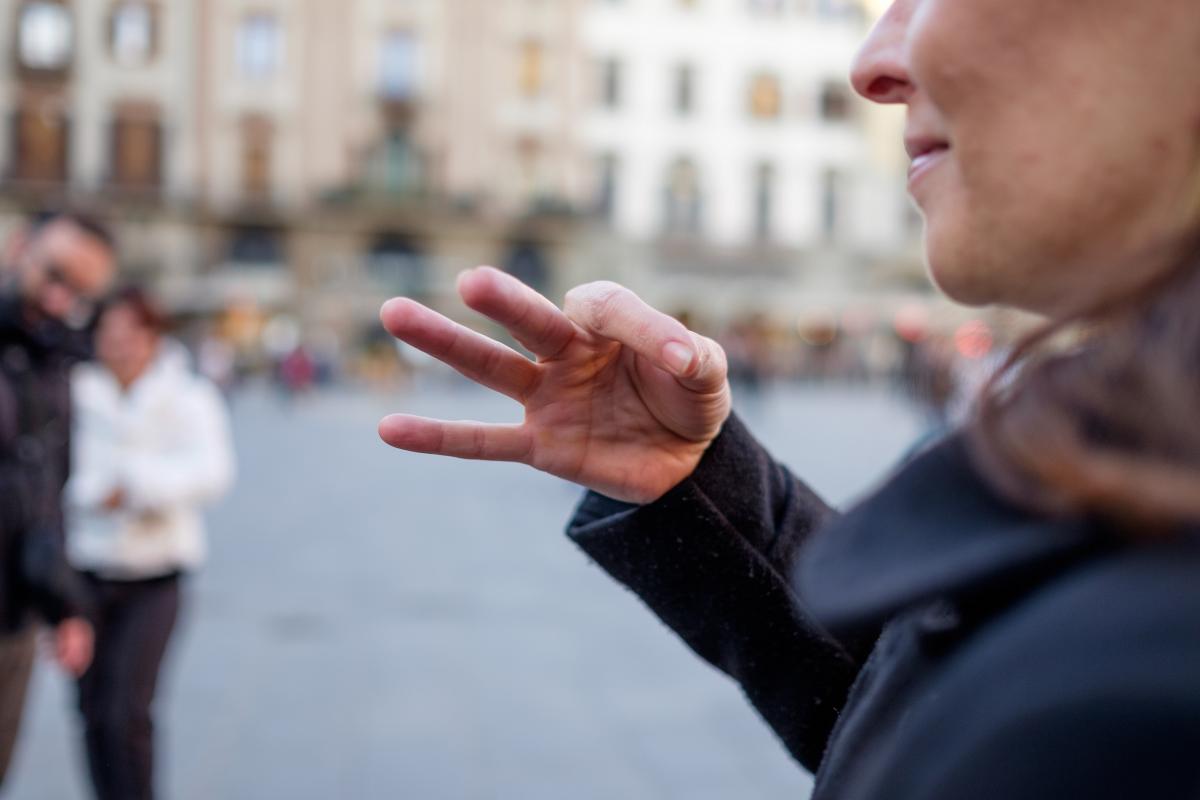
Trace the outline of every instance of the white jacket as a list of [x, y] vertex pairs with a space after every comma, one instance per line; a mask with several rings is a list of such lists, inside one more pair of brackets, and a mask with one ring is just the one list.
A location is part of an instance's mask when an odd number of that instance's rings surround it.
[[[186, 354], [177, 343], [165, 341], [156, 360], [126, 393], [108, 371], [97, 364], [77, 367], [72, 384], [74, 415], [72, 476], [66, 490], [68, 555], [73, 566], [116, 580], [150, 578], [199, 567], [207, 556], [202, 507], [220, 498], [231, 485], [234, 473], [233, 451], [225, 403], [213, 385], [190, 371]], [[118, 488], [125, 492], [125, 506], [113, 513], [102, 508], [107, 498]]]

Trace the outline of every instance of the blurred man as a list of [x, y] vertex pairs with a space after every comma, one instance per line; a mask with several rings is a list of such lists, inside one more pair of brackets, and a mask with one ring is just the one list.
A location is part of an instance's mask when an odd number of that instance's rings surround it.
[[90, 317], [92, 305], [107, 289], [115, 273], [113, 243], [108, 233], [95, 222], [80, 216], [56, 214], [34, 225], [10, 242], [0, 278], [0, 781], [2, 785], [18, 732], [35, 650], [35, 618], [54, 627], [56, 658], [64, 669], [79, 677], [91, 661], [92, 629], [83, 617], [84, 597], [78, 579], [64, 558], [61, 493], [69, 472], [69, 368], [87, 353], [79, 330]]

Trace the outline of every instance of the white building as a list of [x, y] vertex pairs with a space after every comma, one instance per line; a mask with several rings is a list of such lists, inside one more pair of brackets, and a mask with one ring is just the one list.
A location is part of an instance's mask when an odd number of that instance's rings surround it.
[[594, 205], [619, 238], [641, 244], [620, 257], [643, 264], [622, 277], [639, 285], [661, 303], [733, 313], [739, 305], [761, 307], [765, 297], [794, 308], [797, 302], [833, 302], [849, 292], [859, 293], [879, 263], [910, 253], [915, 221], [894, 162], [879, 158], [866, 123], [872, 113], [851, 91], [846, 71], [866, 32], [866, 15], [858, 3], [834, 0], [593, 0], [583, 20], [584, 46], [592, 62], [591, 109], [585, 119], [585, 140], [592, 156]]

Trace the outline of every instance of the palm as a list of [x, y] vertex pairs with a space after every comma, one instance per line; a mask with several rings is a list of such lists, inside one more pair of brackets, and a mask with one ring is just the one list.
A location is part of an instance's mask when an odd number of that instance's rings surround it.
[[[386, 419], [380, 431], [388, 442], [405, 449], [464, 457], [518, 461], [613, 496], [638, 503], [655, 499], [691, 473], [730, 410], [723, 355], [715, 344], [687, 332], [682, 325], [642, 304], [627, 292], [597, 309], [585, 292], [574, 304], [569, 294], [565, 313], [514, 280], [493, 271], [478, 271], [461, 287], [468, 304], [500, 322], [539, 357], [534, 363], [407, 300], [385, 307], [384, 322], [395, 335], [443, 360], [477, 382], [513, 397], [525, 407], [524, 424], [507, 426], [422, 420], [401, 415]], [[695, 363], [679, 377], [657, 358], [664, 341], [686, 342], [696, 353]]]
[[706, 395], [683, 388], [674, 376], [651, 364], [626, 347], [610, 341], [580, 343], [567, 359], [545, 363], [542, 382], [526, 403], [526, 424], [533, 432], [534, 449], [528, 463], [539, 469], [616, 496], [640, 498], [658, 496], [688, 475], [727, 413], [727, 394], [721, 391]]

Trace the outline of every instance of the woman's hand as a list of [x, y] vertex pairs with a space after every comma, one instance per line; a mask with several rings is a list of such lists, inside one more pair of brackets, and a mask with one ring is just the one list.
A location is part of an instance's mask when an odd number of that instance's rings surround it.
[[77, 617], [67, 619], [61, 622], [54, 631], [54, 656], [61, 668], [73, 677], [80, 678], [90, 666], [93, 656], [94, 638], [93, 628], [86, 620]]
[[102, 503], [102, 507], [106, 512], [114, 513], [123, 509], [126, 503], [126, 494], [123, 488], [117, 487], [110, 492]]
[[569, 291], [562, 310], [511, 276], [485, 266], [462, 274], [457, 287], [467, 306], [499, 323], [538, 358], [535, 362], [406, 298], [392, 299], [382, 308], [381, 319], [391, 335], [450, 365], [470, 379], [522, 403], [526, 419], [519, 425], [437, 421], [400, 414], [387, 417], [380, 425], [380, 436], [395, 448], [464, 458], [521, 462], [621, 500], [643, 504], [657, 499], [691, 474], [731, 411], [725, 356], [720, 346], [645, 304], [629, 290], [610, 282], [588, 284]]

